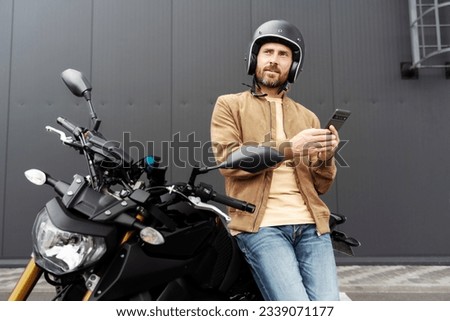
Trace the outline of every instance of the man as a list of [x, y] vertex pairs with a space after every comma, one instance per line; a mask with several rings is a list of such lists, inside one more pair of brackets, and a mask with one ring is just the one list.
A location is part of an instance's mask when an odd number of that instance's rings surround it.
[[211, 123], [211, 138], [217, 162], [223, 162], [231, 152], [244, 144], [269, 144], [284, 154], [286, 160], [277, 167], [254, 174], [239, 170], [224, 169], [220, 171], [225, 177], [225, 187], [228, 195], [255, 204], [257, 208], [253, 214], [229, 208], [229, 213], [232, 218], [229, 227], [252, 270], [253, 275], [265, 300], [339, 300], [339, 295], [335, 261], [329, 231], [329, 209], [318, 196], [329, 189], [335, 177], [336, 171], [333, 156], [340, 139], [334, 127], [321, 130], [317, 116], [300, 104], [287, 97], [288, 83], [293, 83], [302, 67], [304, 54], [304, 43], [300, 31], [286, 20], [272, 20], [261, 25], [256, 31], [250, 46], [248, 61], [248, 74], [254, 75], [252, 90], [240, 93], [220, 96], [215, 105]]

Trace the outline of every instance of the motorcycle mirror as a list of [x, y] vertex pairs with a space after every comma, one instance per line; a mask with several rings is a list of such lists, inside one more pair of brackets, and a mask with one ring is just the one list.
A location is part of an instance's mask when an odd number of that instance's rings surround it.
[[62, 79], [67, 86], [73, 94], [79, 97], [84, 97], [88, 103], [90, 109], [91, 117], [93, 124], [93, 130], [97, 131], [100, 125], [101, 121], [98, 119], [95, 111], [91, 101], [91, 94], [92, 86], [84, 75], [79, 71], [72, 69], [65, 69], [61, 74]]
[[79, 97], [85, 97], [86, 100], [90, 101], [90, 94], [92, 87], [89, 82], [81, 72], [73, 69], [65, 69], [61, 74], [62, 79], [71, 92], [75, 95]]
[[164, 244], [165, 241], [164, 238], [160, 232], [150, 227], [146, 227], [140, 231], [140, 236], [143, 241], [149, 244], [154, 245], [159, 245]]
[[47, 180], [47, 176], [43, 171], [36, 169], [30, 169], [24, 172], [26, 178], [32, 183], [36, 185], [40, 186], [45, 184]]
[[251, 173], [255, 173], [260, 171], [274, 166], [284, 160], [284, 155], [272, 148], [268, 146], [261, 146], [243, 145], [242, 147], [230, 154], [226, 161], [220, 164], [217, 168], [224, 168], [241, 169]]
[[194, 168], [189, 179], [189, 184], [193, 185], [197, 176], [197, 175], [206, 173], [212, 170], [219, 169], [241, 169], [251, 173], [255, 173], [274, 166], [284, 160], [284, 155], [269, 146], [263, 146], [243, 145], [237, 150], [230, 154], [226, 161], [218, 165], [210, 167]]

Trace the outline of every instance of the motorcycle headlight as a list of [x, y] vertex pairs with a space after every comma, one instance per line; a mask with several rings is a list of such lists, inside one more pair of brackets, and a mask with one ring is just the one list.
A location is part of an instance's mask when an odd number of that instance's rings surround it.
[[34, 224], [32, 232], [34, 252], [36, 263], [53, 274], [60, 275], [72, 272], [86, 267], [100, 259], [106, 251], [106, 244], [104, 238], [65, 231], [58, 228], [52, 223], [46, 208], [43, 208], [39, 214]]

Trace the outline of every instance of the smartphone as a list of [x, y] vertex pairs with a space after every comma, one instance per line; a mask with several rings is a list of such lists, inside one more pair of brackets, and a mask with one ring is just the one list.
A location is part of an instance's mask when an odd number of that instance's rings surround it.
[[327, 129], [332, 125], [337, 129], [335, 130], [339, 130], [350, 115], [351, 113], [350, 111], [341, 109], [336, 109], [333, 114], [330, 118], [325, 128]]

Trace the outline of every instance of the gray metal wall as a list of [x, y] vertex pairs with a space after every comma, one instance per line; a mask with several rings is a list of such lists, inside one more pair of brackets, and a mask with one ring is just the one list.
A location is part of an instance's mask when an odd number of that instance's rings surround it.
[[[304, 70], [289, 95], [312, 109], [324, 122], [335, 108], [351, 109], [353, 114], [341, 131], [341, 139], [350, 141], [340, 153], [350, 166], [340, 168], [335, 186], [324, 198], [332, 210], [344, 214], [349, 218], [342, 230], [361, 240], [363, 246], [357, 250], [354, 258], [338, 257], [339, 263], [450, 263], [450, 175], [448, 138], [450, 134], [450, 81], [445, 79], [442, 70], [421, 71], [419, 80], [400, 80], [400, 62], [411, 60], [407, 0], [171, 0], [87, 0], [69, 1], [47, 0], [0, 0], [0, 208], [0, 265], [20, 264], [31, 252], [30, 230], [36, 213], [53, 193], [47, 188], [38, 188], [26, 182], [22, 172], [29, 168], [40, 168], [68, 181], [74, 173], [87, 173], [82, 157], [58, 143], [57, 137], [44, 131], [45, 124], [55, 125], [56, 117], [63, 116], [82, 124], [89, 124], [88, 108], [83, 101], [72, 96], [58, 76], [66, 67], [81, 70], [93, 83], [93, 100], [103, 124], [103, 132], [108, 138], [123, 141], [133, 154], [141, 154], [143, 147], [151, 147], [169, 163], [174, 163], [173, 151], [164, 148], [176, 135], [182, 140], [196, 139], [202, 147], [195, 151], [196, 159], [208, 162], [209, 123], [214, 102], [219, 94], [246, 90], [240, 83], [252, 81], [245, 73], [244, 59], [252, 31], [265, 20], [280, 18], [290, 20], [302, 30], [307, 48]], [[172, 166], [170, 176], [174, 181], [188, 178], [189, 169]], [[216, 173], [211, 173], [204, 179], [222, 190], [223, 179]], [[174, 153], [187, 160], [187, 151]], [[444, 11], [441, 18], [448, 19], [450, 11]], [[440, 58], [441, 62], [450, 61], [448, 55]]]

